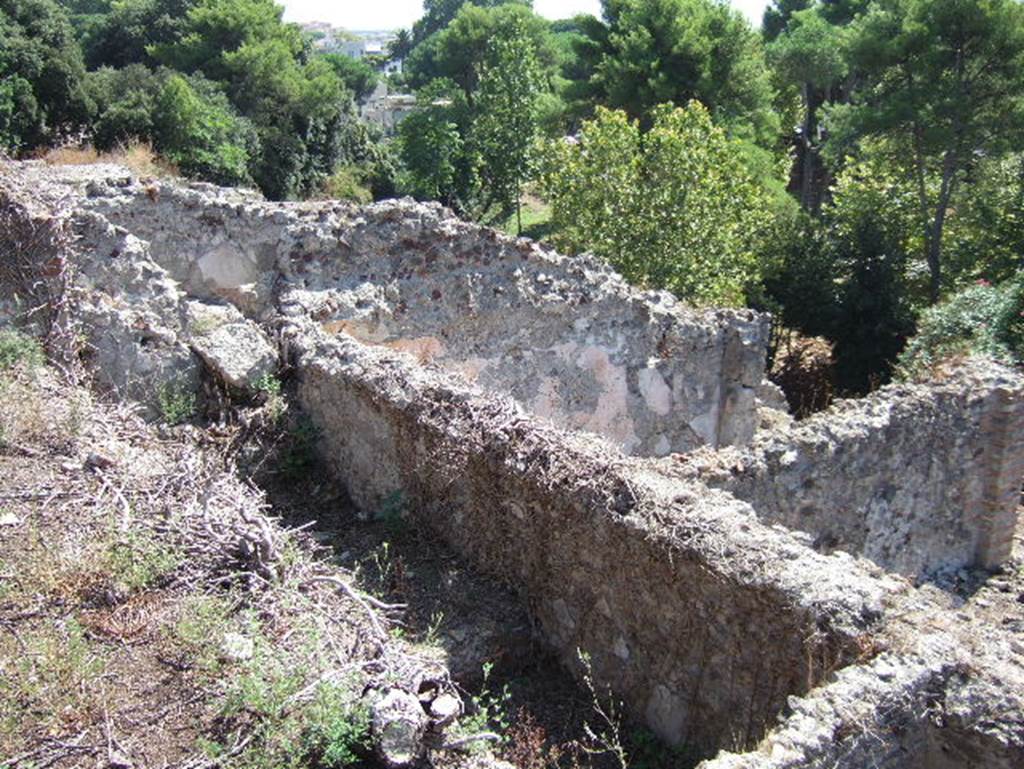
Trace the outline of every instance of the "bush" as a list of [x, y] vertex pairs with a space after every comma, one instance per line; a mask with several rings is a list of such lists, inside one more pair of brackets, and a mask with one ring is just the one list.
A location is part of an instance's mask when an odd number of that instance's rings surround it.
[[332, 175], [325, 180], [321, 190], [321, 196], [327, 199], [348, 201], [358, 203], [367, 203], [373, 200], [372, 193], [365, 183], [365, 177], [361, 169], [350, 166], [341, 166]]
[[9, 371], [17, 367], [32, 369], [42, 365], [44, 358], [43, 350], [37, 341], [20, 332], [12, 330], [0, 330], [0, 371]]
[[955, 294], [947, 300], [925, 311], [920, 318], [917, 333], [899, 358], [898, 371], [902, 378], [913, 379], [925, 376], [946, 360], [964, 355], [983, 355], [1009, 365], [1024, 365], [1024, 272], [997, 287], [982, 281]]

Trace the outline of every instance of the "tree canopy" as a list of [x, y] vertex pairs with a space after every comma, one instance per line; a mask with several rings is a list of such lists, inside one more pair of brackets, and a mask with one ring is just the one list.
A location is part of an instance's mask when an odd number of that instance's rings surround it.
[[594, 106], [598, 104], [622, 110], [648, 124], [655, 106], [666, 102], [685, 103], [693, 98], [705, 104], [717, 121], [728, 127], [732, 134], [769, 146], [775, 141], [780, 125], [772, 104], [773, 93], [761, 39], [739, 12], [716, 0], [603, 0], [604, 23], [591, 19], [580, 24], [587, 39], [578, 46], [580, 61], [575, 96]]
[[607, 259], [630, 280], [641, 285], [671, 290], [681, 297], [700, 303], [742, 303], [746, 285], [757, 279], [757, 242], [767, 219], [767, 199], [763, 189], [754, 181], [725, 131], [714, 124], [709, 111], [696, 101], [683, 108], [665, 104], [655, 109], [652, 128], [646, 132], [624, 112], [598, 108], [595, 118], [583, 124], [577, 143], [557, 140], [549, 145], [542, 186], [552, 205], [558, 244], [575, 252], [589, 250]]

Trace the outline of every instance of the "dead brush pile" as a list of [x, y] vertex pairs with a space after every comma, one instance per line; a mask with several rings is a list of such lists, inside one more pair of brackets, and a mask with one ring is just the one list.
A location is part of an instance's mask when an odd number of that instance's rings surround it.
[[302, 531], [285, 529], [270, 514], [261, 491], [240, 479], [227, 455], [232, 439], [191, 427], [171, 428], [148, 425], [130, 405], [96, 402], [86, 390], [68, 385], [42, 363], [39, 348], [25, 338], [8, 331], [0, 346], [0, 532], [0, 767], [7, 769], [84, 766], [268, 767], [343, 766], [372, 760], [371, 692], [401, 688], [414, 693], [451, 691], [446, 672], [427, 652], [408, 648], [389, 634], [399, 609], [357, 591], [348, 574], [321, 559]]

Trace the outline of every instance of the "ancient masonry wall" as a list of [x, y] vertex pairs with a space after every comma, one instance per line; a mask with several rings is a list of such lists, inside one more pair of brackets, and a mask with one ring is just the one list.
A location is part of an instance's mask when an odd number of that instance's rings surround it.
[[858, 654], [857, 639], [879, 620], [889, 586], [847, 555], [821, 556], [809, 551], [784, 532], [762, 526], [748, 506], [694, 484], [668, 483], [604, 444], [549, 428], [507, 399], [489, 395], [446, 375], [416, 366], [404, 357], [296, 326], [289, 333], [301, 404], [320, 430], [334, 471], [345, 479], [357, 503], [372, 510], [396, 492], [451, 543], [479, 565], [518, 587], [550, 640], [568, 664], [578, 666], [577, 649], [590, 653], [596, 680], [609, 685], [667, 741], [706, 748], [724, 744], [746, 745], [760, 737], [790, 694], [801, 693]]
[[565, 427], [601, 434], [632, 455], [660, 456], [705, 445], [744, 444], [752, 438], [757, 423], [756, 392], [763, 379], [767, 318], [748, 311], [687, 309], [664, 292], [638, 292], [596, 261], [566, 258], [542, 246], [459, 221], [439, 206], [393, 201], [362, 207], [341, 204], [271, 205], [236, 192], [200, 185], [187, 189], [163, 183], [144, 188], [115, 180], [88, 184], [86, 207], [148, 242], [152, 258], [194, 296], [227, 299], [252, 318], [265, 317], [269, 309], [315, 318], [325, 330], [412, 354], [422, 362], [434, 362], [494, 391], [510, 394], [532, 412]]
[[994, 567], [1010, 558], [1024, 466], [1024, 380], [1006, 369], [975, 363], [941, 384], [889, 386], [863, 399], [843, 402], [796, 425], [763, 433], [747, 448], [697, 452], [661, 461], [662, 468], [725, 490], [752, 504], [761, 519], [811, 534], [819, 551], [842, 549], [865, 556], [888, 569], [918, 578], [970, 566]]
[[[765, 318], [746, 312], [687, 310], [663, 294], [635, 292], [607, 269], [457, 221], [440, 208], [399, 200], [360, 208], [336, 204], [269, 204], [245, 192], [135, 180], [119, 167], [64, 168], [0, 163], [0, 214], [12, 221], [56, 227], [55, 211], [71, 209], [78, 243], [60, 259], [33, 252], [40, 276], [70, 281], [69, 300], [100, 380], [145, 401], [163, 386], [194, 388], [211, 376], [233, 392], [247, 393], [284, 358], [295, 371], [299, 404], [321, 429], [323, 454], [358, 503], [371, 511], [396, 496], [472, 562], [516, 586], [550, 644], [578, 672], [578, 649], [590, 654], [597, 685], [608, 685], [665, 740], [704, 749], [753, 750], [718, 756], [708, 768], [1006, 766], [1024, 763], [1024, 646], [995, 624], [965, 629], [965, 614], [862, 558], [917, 577], [960, 564], [998, 565], [1007, 559], [1022, 460], [1021, 378], [977, 363], [971, 378], [889, 389], [786, 430], [754, 436]], [[24, 271], [0, 274], [0, 320], [24, 317]], [[5, 261], [26, 267], [21, 245], [10, 230], [0, 232]]]

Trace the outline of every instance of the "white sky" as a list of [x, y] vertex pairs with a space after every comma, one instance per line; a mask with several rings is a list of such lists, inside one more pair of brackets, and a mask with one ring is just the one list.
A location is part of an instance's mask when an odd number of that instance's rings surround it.
[[[408, 27], [422, 15], [422, 0], [365, 0], [361, 3], [344, 0], [277, 0], [285, 6], [285, 19], [289, 21], [323, 21], [350, 29], [385, 29]], [[534, 0], [534, 8], [539, 14], [551, 19], [566, 18], [578, 13], [600, 14], [600, 0]], [[748, 16], [755, 26], [759, 26], [767, 0], [731, 0], [732, 4]]]

